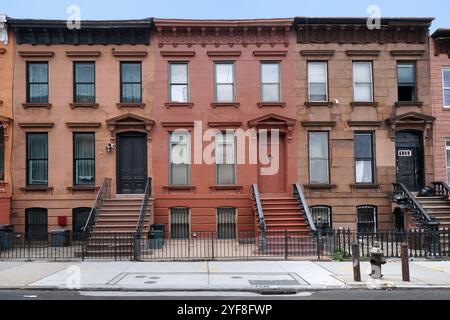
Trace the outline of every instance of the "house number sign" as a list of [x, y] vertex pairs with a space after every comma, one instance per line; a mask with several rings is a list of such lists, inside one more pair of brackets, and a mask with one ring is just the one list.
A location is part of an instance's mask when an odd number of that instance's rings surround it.
[[398, 152], [398, 156], [401, 157], [411, 157], [412, 155], [412, 151], [410, 150], [399, 150]]

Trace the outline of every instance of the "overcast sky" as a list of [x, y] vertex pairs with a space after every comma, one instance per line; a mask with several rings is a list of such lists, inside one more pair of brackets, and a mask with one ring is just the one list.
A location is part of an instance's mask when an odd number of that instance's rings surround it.
[[450, 0], [312, 0], [158, 0], [20, 0], [0, 0], [0, 12], [16, 18], [40, 18], [65, 19], [68, 15], [66, 11], [69, 5], [78, 5], [81, 10], [81, 19], [123, 19], [152, 17], [169, 18], [266, 18], [304, 16], [323, 16], [327, 17], [336, 16], [367, 16], [367, 8], [371, 5], [379, 6], [382, 16], [389, 17], [436, 17], [432, 30], [441, 27], [450, 28]]

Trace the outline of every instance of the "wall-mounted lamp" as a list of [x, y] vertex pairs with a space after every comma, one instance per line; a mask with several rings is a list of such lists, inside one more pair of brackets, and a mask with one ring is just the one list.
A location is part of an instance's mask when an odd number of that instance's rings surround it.
[[115, 144], [109, 143], [106, 145], [106, 150], [108, 153], [112, 151], [114, 148], [115, 150]]

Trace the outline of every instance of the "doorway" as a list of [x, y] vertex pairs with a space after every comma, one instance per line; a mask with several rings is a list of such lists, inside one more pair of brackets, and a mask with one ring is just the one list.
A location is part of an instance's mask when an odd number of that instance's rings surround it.
[[396, 133], [396, 174], [397, 182], [404, 184], [409, 191], [416, 192], [421, 190], [425, 186], [424, 171], [424, 155], [422, 133], [413, 131], [400, 131]]
[[[267, 134], [267, 148], [265, 153], [263, 149], [262, 159], [261, 160], [258, 152], [258, 188], [261, 193], [286, 193], [286, 143], [285, 134], [280, 132], [279, 139], [273, 139], [270, 133]], [[262, 173], [265, 169], [266, 174]], [[260, 148], [259, 142], [257, 147]], [[263, 160], [267, 157], [266, 161]]]

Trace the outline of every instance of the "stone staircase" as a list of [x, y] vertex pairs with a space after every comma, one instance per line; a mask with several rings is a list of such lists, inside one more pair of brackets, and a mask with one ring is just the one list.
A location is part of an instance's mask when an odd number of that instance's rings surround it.
[[442, 196], [420, 197], [416, 196], [416, 199], [425, 210], [430, 216], [434, 216], [440, 223], [440, 228], [450, 228], [450, 200], [446, 196]]

